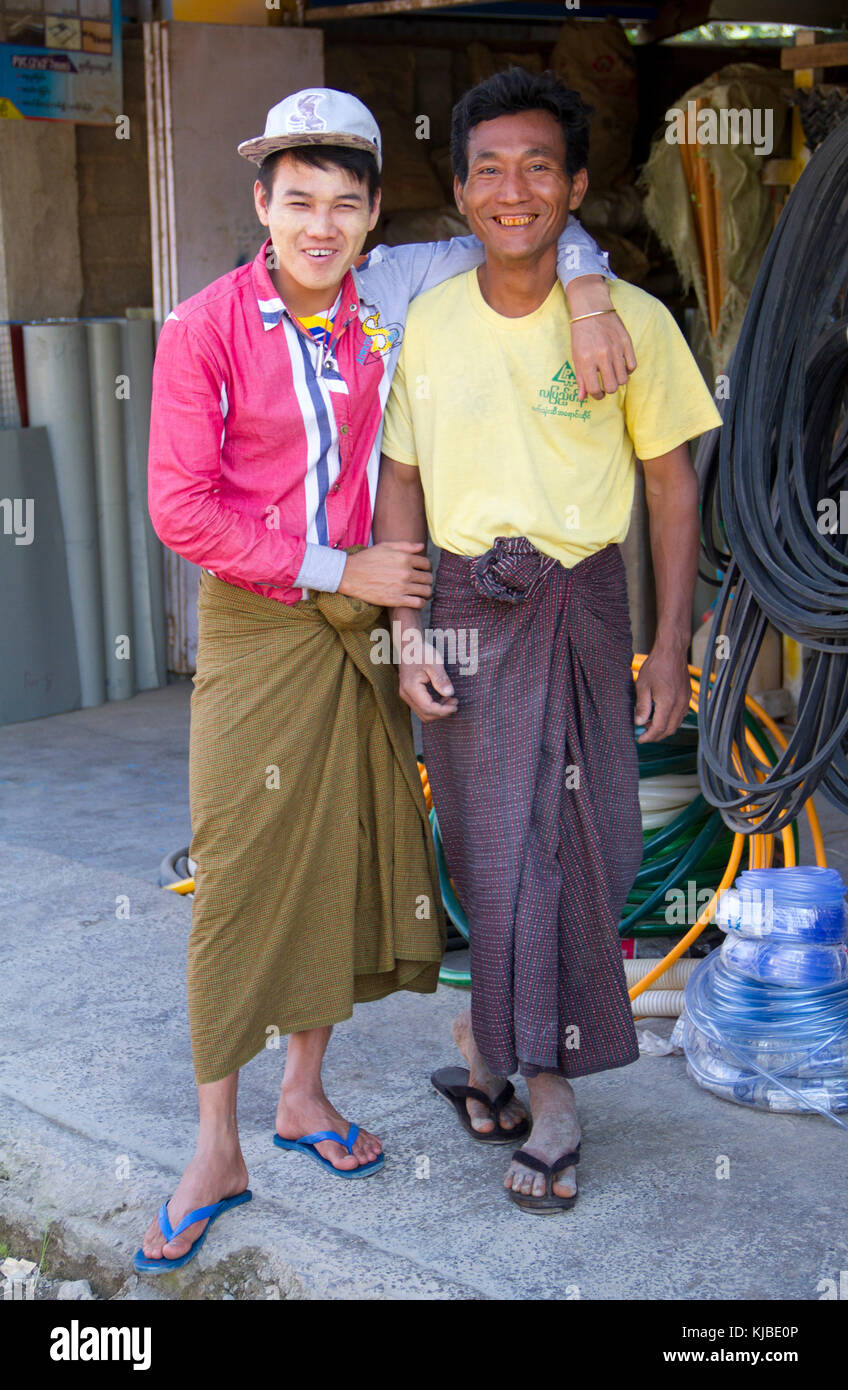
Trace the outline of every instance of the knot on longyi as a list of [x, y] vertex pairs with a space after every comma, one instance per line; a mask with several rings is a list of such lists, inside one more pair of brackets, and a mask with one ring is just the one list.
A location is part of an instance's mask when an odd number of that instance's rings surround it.
[[482, 596], [513, 604], [524, 601], [557, 562], [554, 558], [544, 555], [526, 536], [512, 537], [496, 537], [491, 548], [471, 564], [471, 584]]

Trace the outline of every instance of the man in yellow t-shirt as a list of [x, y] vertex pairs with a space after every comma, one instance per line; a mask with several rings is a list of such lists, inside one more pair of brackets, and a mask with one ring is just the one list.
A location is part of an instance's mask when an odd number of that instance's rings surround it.
[[[453, 109], [452, 149], [457, 203], [487, 251], [484, 265], [419, 297], [410, 311], [386, 419], [374, 522], [374, 541], [431, 539], [442, 548], [429, 631], [422, 636], [417, 610], [392, 609], [403, 697], [424, 722], [424, 750], [447, 862], [470, 925], [472, 1004], [454, 1025], [454, 1037], [470, 1068], [434, 1072], [433, 1084], [454, 1106], [465, 1130], [484, 1142], [513, 1142], [527, 1133], [527, 1118], [506, 1078], [517, 1070], [527, 1077], [533, 1128], [504, 1180], [511, 1199], [524, 1209], [546, 1213], [574, 1205], [580, 1132], [570, 1078], [628, 1064], [639, 1056], [616, 928], [642, 855], [635, 725], [646, 725], [640, 741], [662, 740], [678, 727], [689, 704], [687, 657], [699, 538], [697, 485], [686, 442], [721, 423], [715, 404], [672, 316], [657, 300], [629, 284], [613, 283], [611, 301], [631, 334], [639, 366], [614, 396], [591, 400], [576, 386], [568, 307], [556, 279], [556, 237], [585, 192], [588, 127], [581, 99], [553, 77], [513, 68], [477, 85]], [[633, 693], [630, 626], [624, 569], [618, 547], [630, 523], [636, 454], [644, 463], [657, 591], [658, 632]]]

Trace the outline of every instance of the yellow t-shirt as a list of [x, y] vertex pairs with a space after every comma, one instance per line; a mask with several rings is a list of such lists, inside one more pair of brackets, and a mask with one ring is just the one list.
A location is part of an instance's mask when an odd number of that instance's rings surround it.
[[430, 534], [436, 545], [460, 555], [480, 555], [500, 536], [526, 535], [542, 552], [571, 567], [591, 553], [625, 537], [630, 523], [634, 481], [634, 455], [649, 460], [721, 424], [715, 403], [672, 315], [658, 300], [626, 282], [610, 283], [612, 302], [632, 337], [638, 364], [625, 387], [599, 401], [578, 402], [567, 303], [559, 281], [537, 311], [517, 319], [501, 316], [484, 301], [475, 270], [447, 281], [416, 299], [410, 308], [386, 416], [382, 448], [387, 457], [420, 468]]

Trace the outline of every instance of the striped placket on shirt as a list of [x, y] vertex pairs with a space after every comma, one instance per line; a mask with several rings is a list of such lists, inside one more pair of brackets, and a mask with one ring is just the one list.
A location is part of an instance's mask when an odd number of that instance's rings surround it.
[[[340, 310], [341, 291], [328, 315], [335, 326], [329, 347], [324, 347], [296, 322], [280, 298], [258, 301], [265, 331], [280, 327], [284, 334], [292, 368], [294, 386], [303, 421], [307, 444], [306, 470], [304, 483], [306, 504], [306, 541], [324, 546], [330, 545], [326, 501], [328, 494], [337, 483], [342, 468], [339, 429], [332, 403], [332, 394], [349, 395], [348, 387], [340, 373], [333, 349], [339, 335], [335, 327]], [[346, 330], [349, 318], [342, 323], [341, 331]], [[349, 310], [355, 312], [358, 306], [350, 305]]]

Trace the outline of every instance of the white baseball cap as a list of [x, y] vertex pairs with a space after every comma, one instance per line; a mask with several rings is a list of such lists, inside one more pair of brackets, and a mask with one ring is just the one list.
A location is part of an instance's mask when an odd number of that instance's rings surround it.
[[290, 147], [318, 144], [336, 145], [365, 150], [374, 155], [379, 170], [382, 162], [380, 130], [371, 112], [359, 99], [349, 93], [323, 88], [309, 88], [290, 95], [269, 110], [263, 135], [241, 142], [237, 150], [242, 156], [258, 164], [268, 155]]

